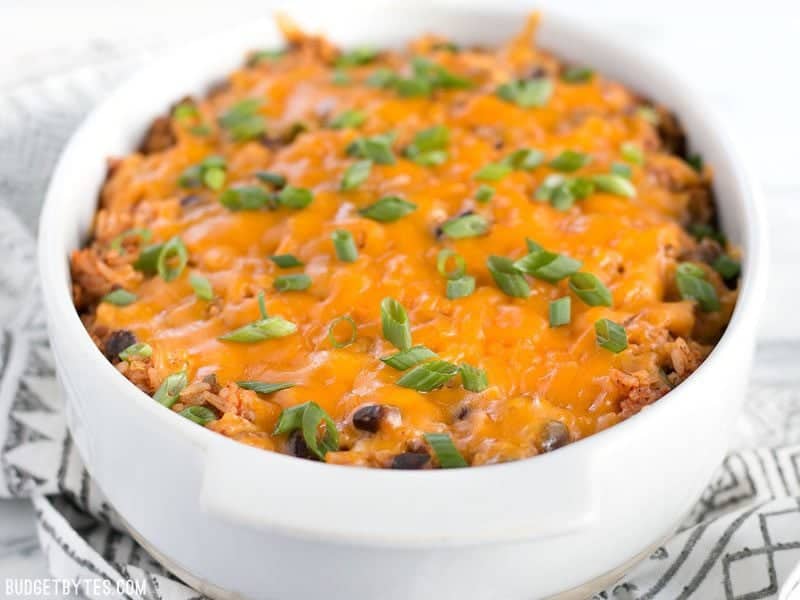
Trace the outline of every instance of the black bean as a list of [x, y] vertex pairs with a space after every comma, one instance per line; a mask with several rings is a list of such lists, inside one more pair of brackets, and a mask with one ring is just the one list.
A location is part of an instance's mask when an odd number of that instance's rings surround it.
[[549, 421], [544, 427], [540, 435], [540, 439], [541, 447], [543, 452], [550, 452], [567, 444], [570, 440], [570, 435], [566, 426], [562, 423], [558, 421]]
[[105, 343], [104, 350], [104, 354], [110, 361], [115, 362], [119, 360], [119, 353], [137, 342], [135, 335], [130, 330], [116, 330], [111, 333]]
[[377, 432], [383, 417], [384, 409], [381, 405], [365, 405], [356, 410], [352, 419], [354, 427], [361, 430], [373, 433]]
[[393, 469], [414, 470], [423, 468], [429, 461], [430, 457], [427, 453], [419, 452], [405, 452], [394, 457], [391, 467]]
[[300, 430], [296, 430], [291, 433], [287, 441], [287, 452], [292, 455], [300, 458], [311, 459], [315, 458], [308, 447]]

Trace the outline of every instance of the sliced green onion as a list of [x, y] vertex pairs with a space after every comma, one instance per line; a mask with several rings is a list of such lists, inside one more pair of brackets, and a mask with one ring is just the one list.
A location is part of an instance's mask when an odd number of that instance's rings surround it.
[[446, 297], [451, 300], [466, 297], [472, 294], [475, 289], [475, 278], [469, 275], [465, 275], [457, 279], [451, 279], [447, 281], [446, 288]]
[[204, 185], [210, 189], [217, 191], [223, 186], [226, 178], [226, 162], [223, 157], [215, 155], [210, 155], [198, 164], [190, 166], [183, 171], [179, 177], [178, 183], [181, 187], [188, 188]]
[[449, 130], [444, 126], [438, 125], [417, 133], [413, 141], [406, 149], [405, 154], [411, 160], [420, 164], [428, 166], [440, 164], [446, 161], [448, 155], [446, 151], [449, 144]]
[[371, 160], [361, 160], [350, 165], [346, 170], [340, 184], [341, 191], [349, 191], [355, 189], [367, 180], [371, 171], [373, 163]]
[[568, 295], [567, 296], [554, 300], [549, 303], [549, 325], [553, 328], [569, 324], [571, 320], [571, 299]]
[[173, 108], [172, 113], [173, 118], [179, 121], [188, 121], [193, 119], [199, 115], [196, 105], [192, 102], [182, 102]]
[[528, 250], [530, 253], [538, 251], [543, 249], [543, 247], [535, 241], [530, 239], [531, 238], [526, 238], [526, 246]]
[[644, 152], [635, 142], [625, 142], [620, 147], [620, 152], [623, 159], [635, 165], [643, 165], [645, 161]]
[[591, 180], [598, 190], [611, 194], [631, 198], [636, 196], [636, 190], [632, 183], [625, 177], [615, 174], [600, 174], [592, 176]]
[[576, 260], [567, 256], [543, 250], [537, 250], [529, 254], [514, 262], [514, 267], [518, 270], [534, 277], [551, 283], [555, 283], [577, 272], [582, 265], [581, 261]]
[[590, 306], [612, 306], [612, 296], [610, 290], [594, 274], [582, 272], [574, 273], [570, 278], [569, 286], [572, 291], [585, 303]]
[[355, 110], [346, 110], [335, 117], [329, 122], [329, 126], [334, 129], [352, 128], [356, 128], [362, 125], [366, 121], [367, 115], [363, 111]]
[[591, 68], [583, 66], [570, 66], [561, 75], [562, 80], [569, 83], [585, 83], [592, 80], [594, 72]]
[[209, 301], [213, 300], [214, 294], [210, 281], [205, 277], [196, 273], [190, 273], [189, 280], [195, 294], [199, 299]]
[[553, 91], [553, 84], [551, 80], [546, 78], [537, 78], [526, 80], [517, 80], [505, 83], [499, 86], [496, 92], [499, 97], [504, 100], [518, 105], [523, 108], [538, 107], [545, 105], [551, 96]]
[[123, 242], [128, 238], [135, 237], [139, 239], [141, 244], [149, 242], [152, 237], [152, 231], [146, 228], [135, 228], [126, 231], [118, 235], [111, 240], [109, 244], [110, 248], [120, 253], [124, 252]]
[[[450, 249], [442, 249], [437, 256], [437, 270], [442, 276], [448, 279], [457, 279], [463, 276], [466, 272], [466, 264], [463, 257]], [[455, 264], [455, 268], [451, 271], [447, 271], [447, 263], [452, 258]]]
[[253, 391], [259, 394], [269, 394], [293, 387], [297, 384], [286, 382], [277, 382], [273, 383], [251, 380], [246, 380], [244, 381], [237, 381], [236, 383], [240, 388]]
[[524, 148], [513, 152], [505, 158], [502, 162], [510, 166], [514, 169], [528, 171], [532, 170], [544, 162], [545, 155], [542, 151], [534, 149], [528, 149]]
[[433, 450], [441, 468], [464, 468], [470, 466], [467, 462], [456, 448], [449, 435], [444, 433], [425, 433], [424, 437]]
[[487, 260], [487, 267], [498, 287], [508, 296], [523, 298], [527, 298], [530, 293], [530, 288], [524, 276], [516, 268], [513, 261], [506, 257], [492, 255]]
[[398, 196], [384, 196], [374, 203], [360, 210], [359, 214], [370, 219], [381, 222], [393, 222], [410, 213], [416, 210], [417, 205], [406, 200]]
[[177, 400], [181, 391], [185, 388], [188, 383], [188, 377], [186, 371], [182, 371], [172, 374], [166, 377], [153, 396], [154, 400], [166, 407], [170, 408]]
[[280, 204], [289, 208], [298, 209], [302, 209], [308, 206], [313, 200], [313, 195], [311, 191], [307, 189], [287, 185], [277, 194], [277, 199]]
[[376, 49], [369, 47], [360, 47], [343, 53], [336, 59], [335, 64], [338, 67], [342, 68], [360, 66], [370, 63], [378, 56], [378, 52]]
[[113, 305], [122, 307], [130, 305], [137, 300], [137, 296], [131, 292], [120, 288], [110, 292], [101, 298], [101, 302], [105, 302]]
[[686, 162], [696, 171], [699, 173], [702, 173], [704, 164], [702, 156], [699, 154], [695, 153], [690, 155], [686, 158]]
[[491, 182], [499, 181], [509, 174], [513, 170], [510, 165], [503, 163], [489, 163], [476, 172], [473, 177], [478, 181]]
[[240, 101], [232, 106], [220, 116], [219, 121], [220, 126], [227, 130], [231, 135], [235, 141], [246, 141], [257, 137], [263, 134], [266, 129], [266, 121], [258, 112], [261, 105], [261, 100], [255, 98], [251, 98]]
[[450, 362], [439, 360], [424, 363], [417, 366], [400, 377], [397, 382], [398, 385], [418, 391], [423, 392], [430, 392], [442, 386], [454, 376], [458, 371], [458, 366]]
[[691, 223], [687, 228], [688, 232], [699, 241], [705, 238], [713, 239], [723, 246], [726, 242], [726, 238], [724, 234], [708, 224], [702, 223]]
[[203, 175], [204, 184], [210, 189], [214, 191], [219, 191], [224, 185], [226, 178], [226, 174], [225, 170], [218, 168], [213, 168], [206, 171]]
[[266, 310], [265, 299], [265, 294], [263, 290], [259, 292], [257, 298], [257, 302], [260, 314], [262, 319], [267, 319], [268, 315]]
[[683, 299], [696, 301], [703, 312], [709, 312], [718, 311], [721, 305], [715, 289], [711, 283], [706, 280], [706, 274], [704, 270], [695, 264], [689, 263], [681, 263], [676, 270], [676, 283], [679, 291]]
[[495, 191], [491, 186], [485, 184], [481, 184], [478, 188], [475, 194], [475, 198], [477, 202], [482, 203], [487, 203], [493, 198]]
[[623, 352], [628, 346], [628, 342], [626, 330], [622, 325], [608, 319], [604, 318], [595, 322], [596, 341], [599, 346], [615, 353]]
[[383, 134], [359, 138], [350, 143], [346, 149], [347, 155], [352, 157], [370, 160], [376, 164], [390, 165], [395, 164], [396, 160], [392, 150], [395, 134], [390, 132]]
[[266, 61], [276, 61], [286, 55], [286, 49], [263, 49], [254, 51], [248, 58], [247, 63], [248, 66], [255, 66]]
[[595, 184], [589, 179], [580, 177], [567, 179], [561, 175], [555, 174], [551, 174], [544, 181], [537, 190], [535, 196], [537, 200], [549, 201], [553, 208], [558, 210], [565, 211], [572, 207], [576, 199], [582, 199], [594, 192]]
[[741, 263], [726, 254], [722, 254], [711, 264], [712, 268], [725, 280], [731, 280], [738, 276], [741, 270]]
[[618, 162], [614, 162], [611, 166], [611, 173], [628, 179], [632, 178], [632, 170], [630, 166], [626, 164]]
[[273, 285], [276, 290], [280, 292], [293, 291], [303, 291], [308, 289], [312, 283], [310, 276], [306, 274], [292, 274], [288, 275], [281, 275], [275, 278]]
[[176, 236], [172, 238], [164, 244], [158, 257], [157, 264], [157, 271], [163, 280], [167, 282], [173, 281], [181, 275], [188, 261], [188, 251], [180, 238]]
[[142, 248], [139, 255], [133, 264], [133, 268], [148, 275], [154, 275], [157, 271], [158, 259], [163, 248], [164, 244], [154, 244]]
[[339, 229], [332, 232], [331, 237], [337, 257], [340, 261], [350, 263], [355, 261], [358, 257], [358, 250], [355, 244], [352, 234], [346, 230]]
[[[338, 349], [346, 347], [352, 344], [357, 339], [357, 326], [354, 320], [349, 316], [340, 316], [333, 320], [330, 325], [328, 331], [328, 338], [331, 344]], [[343, 341], [338, 340], [335, 334], [335, 328], [341, 323], [347, 323], [350, 327], [350, 335]]]
[[298, 259], [295, 255], [291, 254], [283, 254], [279, 255], [273, 255], [269, 257], [271, 261], [275, 264], [280, 268], [290, 268], [304, 266], [304, 263]]
[[443, 234], [452, 239], [460, 239], [480, 236], [488, 232], [489, 228], [489, 223], [483, 215], [473, 214], [468, 214], [449, 219], [440, 226]]
[[228, 333], [218, 337], [219, 340], [240, 343], [257, 343], [263, 341], [287, 336], [298, 330], [296, 325], [279, 316], [275, 316], [261, 319], [234, 330]]
[[652, 125], [656, 126], [660, 123], [660, 118], [657, 111], [653, 108], [648, 106], [641, 106], [636, 109], [636, 114], [639, 118], [643, 119]]
[[[299, 429], [302, 431], [303, 438], [309, 449], [320, 459], [324, 459], [326, 452], [338, 450], [339, 442], [338, 430], [332, 418], [315, 402], [308, 402], [282, 410], [273, 435], [287, 434]], [[320, 440], [320, 428], [324, 424], [324, 434]]]
[[400, 371], [404, 371], [425, 361], [438, 357], [435, 353], [425, 346], [419, 345], [410, 348], [382, 358], [380, 360], [389, 366]]
[[204, 427], [208, 423], [217, 419], [216, 414], [208, 408], [203, 406], [190, 406], [179, 412], [180, 415]]
[[287, 178], [283, 175], [279, 173], [268, 171], [259, 171], [254, 174], [260, 181], [273, 186], [276, 188], [283, 188], [287, 183]]
[[386, 88], [391, 86], [396, 77], [394, 72], [387, 68], [381, 67], [372, 72], [365, 81], [366, 85], [376, 88]]
[[141, 343], [134, 343], [126, 348], [118, 355], [121, 360], [128, 360], [133, 357], [138, 357], [147, 358], [152, 356], [152, 348], [148, 344], [139, 342]]
[[405, 350], [411, 347], [411, 331], [407, 313], [404, 307], [395, 299], [389, 297], [382, 299], [381, 306], [381, 316], [383, 337], [400, 350]]
[[242, 211], [257, 210], [269, 206], [273, 206], [275, 202], [274, 195], [257, 186], [236, 186], [238, 187], [228, 188], [218, 197], [221, 204], [230, 210], [235, 211]]
[[571, 150], [565, 150], [549, 162], [549, 166], [557, 171], [566, 172], [573, 172], [589, 164], [592, 158], [589, 154], [578, 152]]
[[459, 368], [463, 386], [466, 390], [477, 393], [483, 392], [488, 386], [487, 374], [485, 370], [463, 363]]

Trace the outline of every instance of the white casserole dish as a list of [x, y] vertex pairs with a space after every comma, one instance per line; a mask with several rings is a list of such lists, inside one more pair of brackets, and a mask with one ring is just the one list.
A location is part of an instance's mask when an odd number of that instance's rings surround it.
[[[563, 19], [545, 15], [539, 35], [540, 45], [573, 62], [587, 64], [677, 111], [693, 146], [715, 170], [714, 186], [724, 232], [744, 250], [741, 296], [726, 334], [699, 370], [659, 402], [629, 420], [589, 438], [535, 459], [488, 467], [445, 471], [384, 471], [325, 465], [246, 447], [176, 416], [133, 386], [102, 356], [83, 328], [70, 299], [68, 253], [85, 242], [109, 156], [126, 154], [135, 148], [151, 119], [187, 93], [198, 94], [241, 62], [246, 50], [282, 44], [272, 21], [249, 24], [159, 61], [120, 87], [88, 117], [65, 150], [51, 182], [40, 225], [39, 265], [53, 350], [66, 399], [70, 428], [87, 468], [136, 537], [180, 575], [215, 597], [367, 599], [520, 599], [541, 598], [571, 590], [569, 597], [584, 597], [622, 573], [621, 569], [665, 538], [693, 504], [727, 449], [728, 435], [743, 398], [765, 286], [766, 243], [760, 193], [712, 112], [683, 84], [634, 50], [581, 30]], [[460, 42], [500, 43], [521, 28], [526, 15], [519, 11], [446, 9], [366, 6], [350, 12], [337, 5], [290, 12], [304, 28], [321, 31], [339, 44], [398, 45], [426, 30], [444, 34]]]

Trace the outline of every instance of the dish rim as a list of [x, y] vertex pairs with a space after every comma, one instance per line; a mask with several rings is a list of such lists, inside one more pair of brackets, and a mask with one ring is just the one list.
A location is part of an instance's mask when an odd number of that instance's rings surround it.
[[[762, 195], [750, 170], [731, 134], [701, 95], [671, 69], [635, 47], [598, 31], [589, 31], [555, 11], [548, 10], [544, 18], [548, 26], [606, 47], [611, 54], [624, 54], [626, 61], [636, 64], [639, 72], [657, 71], [660, 78], [683, 90], [697, 113], [702, 115], [709, 128], [724, 145], [728, 162], [736, 168], [732, 183], [742, 196], [743, 225], [741, 246], [744, 252], [739, 296], [726, 330], [707, 358], [694, 373], [645, 410], [606, 429], [571, 443], [555, 452], [500, 464], [448, 470], [395, 471], [393, 477], [411, 479], [429, 477], [472, 478], [478, 485], [481, 471], [532, 468], [570, 453], [587, 452], [601, 445], [611, 436], [621, 436], [630, 429], [654, 420], [676, 403], [677, 398], [690, 395], [703, 384], [705, 372], [724, 367], [723, 359], [745, 333], [749, 319], [757, 319], [765, 292], [767, 247], [766, 226]], [[142, 83], [192, 55], [195, 48], [235, 44], [230, 35], [243, 27], [237, 27], [170, 51], [162, 58], [148, 62], [120, 84], [99, 104], [94, 107], [72, 135], [60, 156], [50, 182], [40, 216], [37, 247], [39, 271], [47, 316], [49, 337], [68, 337], [85, 361], [87, 372], [93, 372], [126, 401], [136, 402], [149, 418], [155, 418], [207, 451], [215, 444], [233, 445], [241, 452], [257, 453], [266, 469], [271, 461], [302, 461], [296, 457], [253, 448], [182, 419], [156, 402], [122, 375], [103, 355], [92, 341], [79, 317], [71, 298], [68, 256], [60, 256], [61, 248], [51, 248], [64, 237], [56, 233], [74, 225], [74, 218], [68, 225], [62, 224], [62, 199], [69, 196], [66, 171], [92, 131], [103, 124], [103, 117], [110, 107], [131, 97], [130, 91], [141, 90]], [[477, 9], [473, 7], [437, 6], [434, 10], [446, 14], [458, 14], [480, 19], [482, 15], [524, 15], [528, 12], [520, 9]], [[384, 477], [386, 469], [363, 468], [304, 460], [306, 470], [336, 469], [359, 473], [359, 477]], [[714, 203], [721, 213], [725, 212], [725, 200], [716, 194]], [[224, 73], [208, 73], [209, 83]], [[304, 9], [292, 9], [291, 14], [304, 15]], [[691, 130], [686, 132], [690, 143], [692, 138]], [[257, 21], [243, 26], [254, 27]]]

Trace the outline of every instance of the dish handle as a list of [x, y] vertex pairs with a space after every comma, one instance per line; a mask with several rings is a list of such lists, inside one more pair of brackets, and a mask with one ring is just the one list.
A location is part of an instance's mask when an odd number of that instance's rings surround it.
[[[465, 469], [426, 471], [394, 471], [323, 464], [251, 448], [224, 438], [208, 447], [199, 501], [208, 515], [248, 529], [266, 530], [285, 535], [372, 546], [413, 547], [435, 547], [531, 540], [571, 534], [592, 525], [594, 519], [593, 494], [597, 489], [590, 480], [591, 467], [584, 453], [570, 453], [569, 448], [558, 453], [506, 464]], [[585, 469], [576, 468], [576, 462], [561, 453], [580, 458]]]

